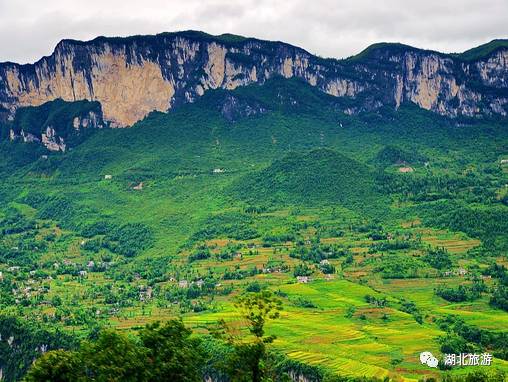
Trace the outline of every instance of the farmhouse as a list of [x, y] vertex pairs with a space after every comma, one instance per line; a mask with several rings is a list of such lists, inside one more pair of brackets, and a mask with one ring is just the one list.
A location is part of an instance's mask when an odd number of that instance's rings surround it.
[[311, 281], [310, 277], [306, 276], [297, 276], [297, 281], [300, 283], [309, 283]]
[[107, 180], [111, 180], [112, 179], [112, 175], [108, 174], [104, 176], [104, 179]]

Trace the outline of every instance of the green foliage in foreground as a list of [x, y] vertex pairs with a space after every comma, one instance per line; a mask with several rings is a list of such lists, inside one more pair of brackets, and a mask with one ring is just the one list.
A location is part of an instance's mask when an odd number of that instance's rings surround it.
[[151, 381], [174, 380], [185, 382], [201, 381], [200, 371], [203, 363], [203, 356], [198, 340], [190, 337], [191, 331], [186, 329], [181, 321], [170, 321], [164, 325], [154, 324], [143, 329], [136, 338], [110, 331], [102, 332], [96, 341], [83, 343], [77, 351], [67, 351], [59, 350], [49, 352], [40, 357], [30, 370], [25, 378], [26, 382], [55, 381]]
[[[316, 382], [382, 382], [376, 378], [355, 378], [336, 375], [314, 366], [310, 366], [290, 360], [279, 354], [267, 350], [266, 346], [273, 338], [261, 336], [266, 318], [277, 318], [278, 302], [266, 294], [251, 294], [240, 299], [238, 303], [250, 323], [251, 331], [255, 338], [254, 342], [237, 337], [230, 337], [226, 343], [209, 337], [199, 341], [179, 320], [169, 321], [163, 325], [159, 323], [148, 325], [139, 332], [137, 336], [131, 336], [110, 330], [101, 332], [96, 340], [82, 343], [80, 348], [74, 351], [58, 350], [49, 351], [36, 360], [23, 380], [26, 382], [46, 382], [125, 381], [129, 382], [166, 381], [199, 382], [206, 378], [227, 382], [288, 382], [292, 380], [290, 376]], [[490, 372], [480, 371], [463, 376], [443, 375], [442, 382], [504, 382], [506, 375], [495, 370]], [[218, 328], [228, 328], [222, 323]], [[215, 336], [222, 336], [216, 331]], [[388, 377], [382, 381], [390, 381]]]
[[24, 374], [31, 365], [34, 359], [40, 355], [42, 351], [50, 351], [56, 349], [77, 347], [77, 341], [73, 337], [58, 329], [51, 331], [37, 323], [33, 323], [14, 317], [1, 315], [0, 318], [0, 348], [0, 364], [3, 371], [4, 378], [8, 381], [13, 381], [21, 379]]

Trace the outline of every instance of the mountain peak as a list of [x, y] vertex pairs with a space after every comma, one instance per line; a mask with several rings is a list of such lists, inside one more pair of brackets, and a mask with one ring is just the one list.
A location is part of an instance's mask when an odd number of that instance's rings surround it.
[[402, 53], [410, 51], [422, 52], [426, 50], [420, 49], [412, 46], [396, 42], [381, 42], [379, 43], [375, 43], [370, 45], [358, 54], [351, 57], [350, 60], [359, 61], [367, 59], [374, 58], [380, 53], [384, 53], [388, 52], [393, 53]]
[[496, 52], [503, 50], [508, 50], [508, 39], [495, 39], [487, 43], [474, 48], [468, 50], [456, 56], [465, 61], [474, 61], [484, 59]]

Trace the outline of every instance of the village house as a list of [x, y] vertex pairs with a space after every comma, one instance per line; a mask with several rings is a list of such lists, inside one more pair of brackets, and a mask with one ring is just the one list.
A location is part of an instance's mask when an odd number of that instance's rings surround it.
[[189, 284], [187, 280], [180, 280], [178, 284], [179, 287], [182, 288], [188, 288]]
[[144, 301], [149, 300], [152, 298], [153, 293], [153, 289], [150, 287], [147, 288], [143, 285], [138, 288], [140, 289], [139, 296], [140, 301]]
[[298, 283], [309, 283], [311, 280], [309, 276], [297, 276], [297, 279]]

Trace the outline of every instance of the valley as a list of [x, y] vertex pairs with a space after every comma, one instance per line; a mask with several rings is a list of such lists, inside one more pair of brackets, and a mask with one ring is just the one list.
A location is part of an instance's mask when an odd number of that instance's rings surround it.
[[[472, 369], [432, 370], [419, 362], [419, 352], [491, 352], [497, 369], [507, 372], [508, 298], [508, 212], [507, 201], [508, 167], [500, 162], [508, 157], [508, 133], [505, 120], [449, 119], [407, 103], [398, 108], [347, 116], [337, 105], [338, 100], [297, 79], [274, 78], [261, 86], [251, 85], [231, 91], [211, 90], [194, 103], [179, 106], [169, 114], [154, 112], [129, 129], [95, 129], [64, 152], [47, 152], [37, 143], [1, 141], [0, 279], [2, 315], [21, 318], [81, 339], [108, 327], [134, 333], [146, 324], [181, 317], [186, 325], [203, 337], [222, 318], [241, 333], [246, 329], [232, 302], [244, 292], [272, 291], [284, 303], [280, 318], [269, 322], [266, 330], [277, 337], [271, 346], [287, 358], [344, 376], [390, 378], [396, 381], [418, 381], [422, 376], [463, 375]], [[14, 381], [38, 353], [27, 349], [3, 375]]]

